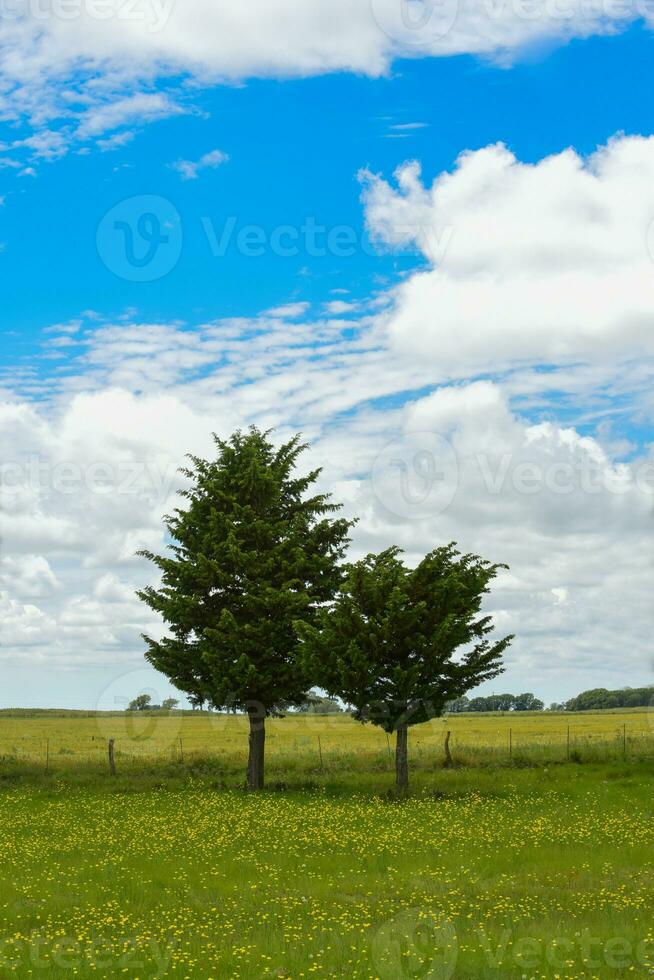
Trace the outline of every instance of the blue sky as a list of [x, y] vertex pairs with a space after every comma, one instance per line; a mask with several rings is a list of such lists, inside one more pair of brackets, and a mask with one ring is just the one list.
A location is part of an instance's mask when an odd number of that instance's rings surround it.
[[[359, 553], [399, 541], [412, 559], [451, 536], [512, 566], [492, 606], [499, 625], [520, 635], [501, 686], [558, 700], [588, 686], [647, 683], [651, 673], [648, 615], [652, 568], [637, 552], [652, 512], [651, 283], [647, 228], [654, 219], [651, 31], [643, 23], [588, 26], [583, 18], [547, 31], [496, 21], [468, 47], [467, 32], [449, 32], [441, 48], [408, 51], [368, 33], [369, 6], [356, 2], [351, 33], [297, 20], [297, 37], [265, 27], [215, 50], [198, 33], [163, 33], [157, 44], [181, 70], [162, 69], [138, 35], [133, 62], [111, 50], [114, 36], [55, 29], [19, 73], [0, 44], [0, 78], [8, 80], [0, 136], [0, 280], [3, 342], [2, 430], [9, 464], [44, 463], [45, 482], [6, 499], [0, 596], [5, 625], [0, 702], [94, 707], [118, 684], [146, 684], [139, 631], [153, 626], [133, 596], [151, 572], [134, 557], [138, 546], [164, 547], [160, 521], [177, 488], [174, 476], [154, 493], [150, 484], [154, 465], [173, 475], [186, 450], [205, 451], [210, 434], [253, 422], [308, 434], [328, 487], [362, 518], [353, 547]], [[409, 515], [378, 466], [397, 452], [412, 460], [418, 431], [432, 453], [452, 446], [459, 479], [452, 500]], [[78, 466], [83, 486], [71, 493], [52, 488], [52, 474], [64, 461]], [[89, 488], [89, 470], [100, 463], [115, 468], [108, 494]], [[119, 489], [116, 466], [141, 466], [136, 497]], [[540, 467], [541, 492], [531, 494], [521, 483], [525, 464]], [[262, 241], [258, 257], [237, 244], [247, 228]], [[423, 246], [426, 227], [444, 247], [437, 257]], [[90, 60], [83, 74], [61, 37]], [[232, 227], [229, 243], [219, 256], [210, 242]], [[567, 467], [576, 475], [571, 491], [558, 489]], [[317, 248], [307, 247], [307, 221], [316, 228]], [[148, 674], [156, 692], [169, 693], [162, 680]], [[582, 483], [587, 466], [602, 488]], [[322, 13], [324, 0], [312, 0], [305, 9]], [[151, 239], [156, 259], [141, 265]], [[509, 457], [501, 488], [492, 483]], [[130, 236], [138, 262], [125, 258]], [[279, 233], [290, 255], [271, 244]], [[204, 0], [193, 0], [203, 24]]]
[[[32, 355], [43, 325], [74, 318], [89, 308], [112, 316], [135, 307], [144, 318], [189, 319], [252, 315], [293, 298], [322, 303], [333, 289], [347, 288], [359, 297], [370, 294], [378, 277], [391, 278], [419, 261], [417, 255], [390, 256], [357, 248], [352, 256], [316, 258], [299, 248], [297, 257], [276, 257], [269, 248], [261, 259], [240, 255], [233, 240], [225, 257], [214, 257], [201, 219], [209, 219], [218, 235], [232, 215], [238, 226], [257, 225], [269, 231], [286, 223], [299, 227], [310, 216], [322, 227], [351, 226], [359, 237], [365, 235], [357, 173], [363, 166], [389, 176], [404, 159], [419, 158], [427, 175], [451, 168], [460, 152], [503, 140], [522, 161], [533, 161], [571, 146], [586, 155], [618, 132], [648, 134], [652, 128], [651, 90], [654, 77], [650, 31], [638, 26], [623, 36], [574, 41], [551, 52], [528, 56], [508, 69], [466, 55], [448, 59], [399, 60], [388, 77], [373, 79], [342, 73], [300, 80], [251, 80], [239, 87], [211, 87], [191, 95], [196, 113], [152, 122], [125, 148], [80, 156], [73, 154], [39, 167], [37, 178], [17, 178], [10, 169], [0, 173], [0, 186], [7, 202], [0, 215], [0, 235], [6, 246], [2, 258], [2, 316], [5, 328], [19, 333], [8, 349], [9, 357]], [[141, 194], [160, 195], [173, 203], [183, 218], [184, 242], [180, 263], [170, 274], [152, 283], [128, 283], [111, 273], [100, 260], [95, 244], [98, 222], [116, 202]], [[181, 158], [195, 160], [216, 147], [229, 154], [229, 163], [184, 182], [169, 165]], [[423, 122], [424, 129], [397, 131], [391, 126]]]

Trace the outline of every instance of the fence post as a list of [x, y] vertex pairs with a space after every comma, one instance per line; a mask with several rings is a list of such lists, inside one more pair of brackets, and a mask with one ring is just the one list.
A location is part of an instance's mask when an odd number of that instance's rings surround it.
[[626, 758], [627, 743], [626, 740], [626, 724], [623, 724], [623, 758], [627, 759]]
[[46, 739], [46, 751], [45, 772], [48, 773], [49, 771], [49, 739]]
[[567, 756], [566, 754], [567, 761], [570, 761], [570, 727], [568, 724], [567, 729]]
[[321, 739], [319, 735], [318, 736], [318, 745], [320, 761], [320, 771], [323, 772], [324, 770], [323, 762], [323, 758], [321, 744]]
[[393, 761], [392, 760], [392, 754], [391, 750], [390, 739], [388, 733], [386, 733], [387, 743], [388, 754], [389, 760]]
[[111, 738], [108, 743], [108, 747], [109, 769], [112, 776], [116, 776], [116, 771], [114, 754], [114, 750], [115, 740]]
[[182, 766], [184, 763], [184, 755], [182, 739], [180, 737], [179, 741], [180, 755], [180, 759]]
[[512, 730], [510, 727], [509, 732], [509, 758], [511, 762], [512, 760], [513, 753], [512, 750]]

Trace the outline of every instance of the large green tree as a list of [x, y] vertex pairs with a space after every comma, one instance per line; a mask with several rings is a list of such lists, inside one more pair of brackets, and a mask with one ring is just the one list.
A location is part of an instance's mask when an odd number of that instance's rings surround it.
[[264, 781], [265, 719], [289, 706], [302, 703], [312, 682], [298, 658], [294, 621], [311, 623], [318, 609], [335, 596], [342, 574], [342, 563], [351, 522], [333, 516], [339, 509], [327, 495], [310, 493], [320, 471], [297, 475], [298, 460], [305, 448], [298, 435], [276, 449], [267, 434], [253, 427], [224, 441], [214, 436], [218, 456], [212, 462], [190, 455], [191, 466], [183, 470], [191, 485], [180, 492], [188, 503], [164, 519], [171, 539], [169, 555], [142, 553], [161, 570], [161, 587], [147, 587], [138, 595], [167, 622], [170, 634], [158, 641], [145, 635], [148, 660], [195, 701], [209, 701], [213, 706], [247, 712], [250, 724], [247, 784], [250, 789], [261, 789]]
[[500, 567], [473, 555], [460, 555], [453, 543], [430, 552], [414, 570], [406, 567], [396, 546], [351, 565], [335, 602], [322, 610], [315, 624], [297, 623], [297, 630], [302, 642], [302, 656], [316, 680], [330, 695], [336, 695], [355, 708], [355, 718], [379, 725], [388, 733], [396, 732], [396, 778], [398, 790], [405, 791], [408, 786], [408, 727], [441, 715], [450, 701], [462, 697], [467, 691], [503, 672], [502, 654], [512, 640], [511, 635], [494, 643], [488, 638], [493, 629], [491, 617], [480, 615], [481, 603]]

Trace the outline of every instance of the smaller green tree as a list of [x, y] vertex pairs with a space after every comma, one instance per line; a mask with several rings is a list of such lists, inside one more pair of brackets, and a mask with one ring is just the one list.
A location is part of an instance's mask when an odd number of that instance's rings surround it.
[[175, 709], [179, 703], [178, 699], [171, 697], [162, 700], [162, 709], [169, 711]]
[[446, 713], [451, 714], [455, 714], [468, 712], [472, 709], [470, 707], [471, 701], [465, 696], [463, 696], [447, 703], [445, 709]]
[[514, 699], [514, 711], [540, 711], [544, 709], [544, 702], [541, 700], [535, 697], [533, 693], [528, 692], [517, 695]]
[[128, 710], [133, 711], [141, 711], [148, 710], [151, 706], [152, 699], [150, 695], [144, 694], [140, 694], [129, 703]]
[[315, 695], [311, 697], [303, 704], [298, 709], [299, 713], [303, 713], [323, 715], [343, 713], [343, 709], [339, 702], [334, 698]]
[[322, 610], [315, 624], [296, 623], [304, 661], [321, 688], [353, 706], [355, 718], [381, 726], [387, 733], [396, 733], [396, 781], [399, 792], [408, 789], [408, 728], [444, 714], [448, 703], [460, 698], [477, 685], [502, 673], [502, 654], [514, 637], [508, 636], [492, 644], [488, 638], [493, 629], [491, 616], [479, 616], [482, 601], [499, 569], [507, 566], [494, 564], [473, 555], [461, 555], [452, 543], [429, 553], [414, 570], [406, 567], [400, 557], [401, 549], [393, 547], [349, 566], [341, 590], [334, 603]]

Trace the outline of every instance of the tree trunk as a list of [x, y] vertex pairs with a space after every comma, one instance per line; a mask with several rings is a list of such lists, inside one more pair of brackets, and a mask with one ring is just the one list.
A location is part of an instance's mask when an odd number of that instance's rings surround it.
[[451, 732], [447, 731], [445, 742], [445, 768], [451, 768], [453, 765], [453, 761], [449, 746], [450, 742]]
[[265, 742], [265, 714], [259, 710], [249, 712], [250, 731], [249, 736], [249, 753], [247, 775], [247, 789], [251, 791], [261, 790], [264, 786], [264, 764]]
[[408, 789], [408, 726], [402, 725], [396, 729], [396, 788], [399, 793], [405, 793]]

